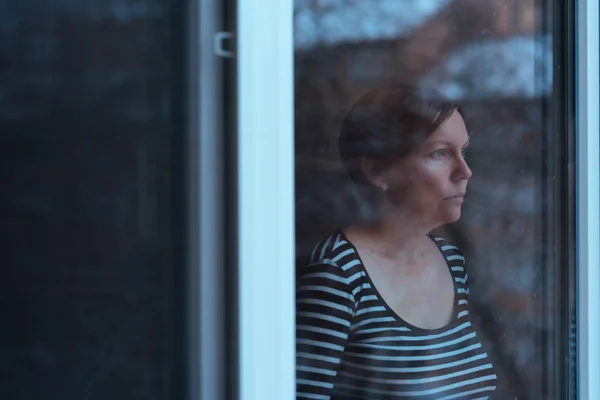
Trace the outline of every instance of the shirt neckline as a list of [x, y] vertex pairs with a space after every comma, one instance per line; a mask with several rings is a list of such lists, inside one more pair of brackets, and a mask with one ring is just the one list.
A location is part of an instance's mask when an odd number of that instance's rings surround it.
[[341, 237], [340, 238], [348, 243], [358, 260], [361, 268], [365, 275], [365, 279], [370, 285], [378, 299], [386, 310], [394, 319], [393, 323], [400, 327], [408, 327], [411, 332], [417, 332], [429, 334], [435, 334], [444, 332], [456, 326], [458, 321], [459, 308], [458, 305], [458, 288], [455, 277], [447, 258], [442, 249], [435, 236], [431, 234], [426, 234], [434, 243], [440, 252], [449, 271], [452, 279], [453, 289], [453, 298], [452, 317], [448, 323], [442, 327], [430, 329], [416, 326], [405, 320], [393, 310], [381, 294], [372, 280], [368, 272], [357, 248], [347, 237], [343, 230], [339, 230], [337, 234]]

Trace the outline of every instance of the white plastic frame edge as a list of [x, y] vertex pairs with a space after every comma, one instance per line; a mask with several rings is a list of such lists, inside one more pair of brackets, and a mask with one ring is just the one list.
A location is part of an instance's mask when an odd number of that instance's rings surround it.
[[599, 58], [600, 42], [598, 25], [600, 12], [598, 0], [578, 0], [577, 5], [577, 67], [576, 71], [577, 87], [577, 191], [577, 253], [578, 263], [577, 268], [578, 290], [577, 298], [578, 310], [577, 314], [578, 340], [578, 391], [580, 400], [594, 400], [600, 398], [600, 216], [599, 208], [600, 190], [600, 160], [599, 121], [600, 103], [599, 99], [600, 89], [600, 77]]
[[293, 0], [243, 0], [238, 2], [237, 22], [238, 121], [239, 237], [239, 294], [240, 358], [239, 395], [241, 400], [283, 400], [295, 398], [295, 277], [294, 220], [293, 53]]

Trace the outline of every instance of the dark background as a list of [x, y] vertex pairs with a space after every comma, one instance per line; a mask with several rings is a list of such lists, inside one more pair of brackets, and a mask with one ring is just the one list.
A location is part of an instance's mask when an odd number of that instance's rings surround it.
[[183, 354], [182, 344], [181, 253], [181, 180], [182, 122], [183, 11], [175, 0], [28, 0], [0, 2], [0, 244], [0, 398], [9, 400], [164, 399], [181, 398]]

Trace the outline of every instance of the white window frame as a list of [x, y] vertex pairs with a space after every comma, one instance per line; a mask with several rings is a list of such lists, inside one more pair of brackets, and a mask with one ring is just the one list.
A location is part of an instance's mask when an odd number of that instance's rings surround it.
[[[238, 2], [237, 53], [238, 73], [239, 224], [240, 400], [282, 400], [295, 398], [295, 380], [294, 231], [293, 32], [293, 0], [246, 0]], [[579, 400], [600, 399], [600, 125], [599, 10], [598, 0], [580, 0], [577, 4], [577, 64], [576, 68], [577, 96], [577, 198], [578, 360]]]
[[577, 12], [577, 63], [576, 70], [577, 102], [576, 106], [577, 130], [577, 260], [578, 293], [577, 298], [578, 358], [578, 391], [580, 400], [592, 400], [600, 398], [600, 215], [599, 211], [600, 189], [600, 160], [599, 121], [600, 103], [599, 99], [600, 85], [599, 50], [600, 44], [598, 27], [600, 10], [597, 0], [579, 0]]
[[293, 54], [293, 0], [240, 0], [237, 9], [238, 134], [239, 274], [239, 394], [241, 400], [283, 400], [295, 398], [295, 316], [294, 171]]

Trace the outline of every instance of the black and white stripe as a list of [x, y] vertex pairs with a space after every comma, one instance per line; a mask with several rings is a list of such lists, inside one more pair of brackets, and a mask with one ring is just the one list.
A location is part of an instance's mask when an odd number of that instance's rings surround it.
[[446, 327], [434, 330], [421, 329], [408, 324], [395, 314], [380, 296], [367, 274], [355, 248], [341, 232], [332, 235], [315, 247], [308, 263], [300, 272], [297, 285], [297, 399], [304, 399], [447, 399], [487, 399], [495, 389], [496, 377], [491, 361], [485, 352], [469, 319], [467, 275], [464, 258], [459, 249], [438, 237], [432, 237], [445, 258], [454, 280], [456, 292], [453, 321]]

